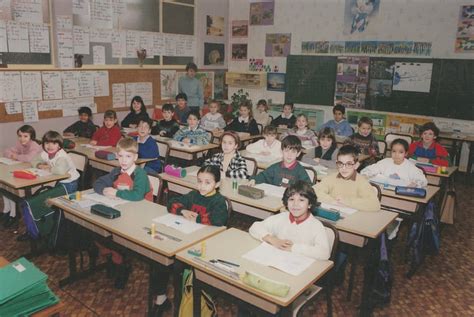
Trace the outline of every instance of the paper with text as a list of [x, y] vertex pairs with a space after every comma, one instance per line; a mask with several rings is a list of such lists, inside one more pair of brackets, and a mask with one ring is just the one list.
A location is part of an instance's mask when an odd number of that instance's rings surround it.
[[255, 185], [254, 187], [265, 191], [265, 195], [270, 196], [279, 197], [277, 198], [282, 198], [284, 193], [286, 189], [285, 187], [282, 187], [264, 183], [260, 183], [262, 184]]
[[167, 214], [153, 219], [153, 222], [167, 226], [186, 234], [189, 234], [198, 230], [205, 227], [205, 225], [190, 221], [186, 219], [182, 216], [179, 216], [174, 214], [169, 213]]
[[96, 203], [100, 203], [110, 207], [114, 207], [123, 204], [127, 203], [128, 201], [117, 197], [115, 198], [111, 198], [95, 193], [88, 193], [82, 196], [88, 200], [92, 200], [96, 202]]

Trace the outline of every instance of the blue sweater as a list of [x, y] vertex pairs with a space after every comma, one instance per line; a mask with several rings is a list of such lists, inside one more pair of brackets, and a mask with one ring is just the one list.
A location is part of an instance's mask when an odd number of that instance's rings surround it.
[[185, 93], [187, 97], [187, 105], [190, 107], [198, 107], [202, 108], [204, 103], [204, 99], [203, 88], [202, 83], [196, 78], [191, 78], [186, 75], [179, 79], [178, 85], [178, 89], [179, 93]]
[[319, 129], [321, 132], [324, 128], [328, 127], [334, 130], [336, 135], [342, 136], [346, 136], [347, 137], [352, 135], [353, 131], [351, 126], [348, 121], [344, 120], [337, 122], [334, 120], [330, 120], [322, 125]]
[[[159, 156], [159, 151], [158, 146], [155, 140], [150, 136], [148, 137], [144, 143], [139, 142], [138, 140], [138, 136], [133, 138], [138, 142], [138, 146], [139, 148], [138, 151], [138, 157], [141, 158], [158, 158]], [[155, 160], [148, 162], [144, 165], [158, 172], [160, 172], [161, 162], [158, 160]]]

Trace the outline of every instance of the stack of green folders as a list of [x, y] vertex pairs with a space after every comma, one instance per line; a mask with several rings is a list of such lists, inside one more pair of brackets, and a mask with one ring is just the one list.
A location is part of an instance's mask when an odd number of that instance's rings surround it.
[[48, 287], [46, 283], [47, 275], [42, 272], [30, 262], [24, 258], [21, 258], [0, 269], [0, 316], [26, 316], [55, 304], [60, 301]]

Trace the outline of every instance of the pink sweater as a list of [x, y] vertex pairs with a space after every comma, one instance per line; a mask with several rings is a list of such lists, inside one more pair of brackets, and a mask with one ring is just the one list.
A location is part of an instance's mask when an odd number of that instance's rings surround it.
[[29, 142], [24, 145], [23, 145], [19, 142], [16, 143], [14, 147], [8, 148], [4, 151], [4, 156], [10, 158], [11, 154], [15, 154], [17, 155], [16, 160], [23, 162], [29, 162], [37, 155], [42, 152], [42, 148], [39, 144], [34, 141], [29, 140]]

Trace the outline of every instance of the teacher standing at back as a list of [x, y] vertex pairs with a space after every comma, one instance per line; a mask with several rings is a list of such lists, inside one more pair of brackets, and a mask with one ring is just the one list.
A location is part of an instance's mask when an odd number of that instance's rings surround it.
[[200, 80], [195, 77], [197, 70], [196, 64], [192, 63], [188, 63], [186, 66], [186, 75], [180, 78], [178, 83], [178, 87], [179, 93], [185, 93], [187, 97], [187, 104], [192, 111], [200, 111], [200, 110], [204, 104], [203, 86]]

